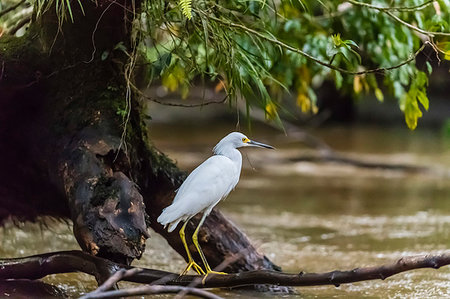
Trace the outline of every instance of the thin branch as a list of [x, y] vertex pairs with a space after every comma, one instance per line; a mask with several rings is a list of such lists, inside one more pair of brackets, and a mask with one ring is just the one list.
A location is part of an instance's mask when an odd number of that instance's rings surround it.
[[353, 0], [348, 0], [347, 2], [357, 5], [379, 10], [380, 11], [415, 11], [420, 10], [426, 7], [434, 2], [436, 0], [430, 0], [421, 4], [413, 6], [387, 7], [381, 7], [362, 2], [358, 2]]
[[208, 292], [191, 287], [155, 285], [155, 284], [120, 290], [112, 290], [118, 282], [128, 277], [130, 277], [142, 271], [142, 269], [137, 268], [133, 268], [128, 270], [122, 269], [119, 270], [112, 275], [101, 285], [95, 290], [81, 297], [80, 299], [97, 298], [111, 298], [153, 294], [176, 293], [181, 292], [184, 294], [190, 294], [209, 299], [220, 299], [220, 297]]
[[[396, 9], [395, 8], [383, 7], [375, 6], [370, 4], [357, 1], [353, 0], [348, 0], [346, 1], [350, 3], [357, 6], [361, 6], [377, 10], [386, 14], [398, 22], [407, 27], [415, 31], [430, 37], [439, 36], [450, 36], [450, 33], [442, 32], [429, 31], [422, 29], [407, 22], [401, 19], [391, 12]], [[425, 3], [421, 5], [418, 6], [420, 7], [430, 4], [432, 1]], [[414, 10], [412, 6], [411, 8], [406, 8], [409, 10]]]
[[[450, 264], [450, 251], [435, 255], [426, 255], [403, 257], [397, 261], [379, 266], [357, 268], [347, 271], [334, 271], [322, 273], [307, 273], [291, 274], [267, 270], [260, 270], [224, 275], [211, 275], [198, 287], [205, 288], [233, 287], [263, 284], [290, 286], [338, 285], [342, 284], [368, 280], [383, 279], [402, 272], [422, 268], [431, 268], [436, 269]], [[93, 275], [97, 277], [111, 276], [112, 273], [121, 269], [132, 269], [133, 267], [116, 263], [78, 251], [64, 251], [21, 258], [0, 260], [0, 279], [38, 279], [51, 274], [75, 272], [81, 272]], [[164, 271], [143, 268], [137, 273], [122, 280], [147, 284], [165, 277], [167, 278], [166, 285], [187, 286], [200, 277], [196, 275], [189, 275], [181, 276], [177, 274]]]
[[137, 88], [134, 84], [130, 83], [133, 90], [142, 98], [152, 101], [161, 105], [171, 106], [188, 108], [201, 107], [213, 104], [219, 104], [223, 103], [228, 99], [229, 95], [227, 94], [223, 99], [216, 101], [212, 100], [196, 104], [185, 104], [175, 103], [165, 102], [164, 100], [155, 98], [153, 97], [146, 96], [142, 91]]
[[196, 104], [186, 104], [174, 103], [166, 102], [162, 100], [150, 97], [143, 95], [141, 95], [141, 97], [159, 104], [168, 106], [183, 107], [188, 108], [201, 107], [206, 106], [212, 104], [220, 104], [225, 102], [228, 97], [228, 95], [226, 95], [223, 99], [216, 101], [208, 101]]
[[396, 65], [389, 67], [384, 67], [372, 69], [361, 71], [350, 71], [333, 65], [322, 61], [319, 59], [295, 47], [289, 45], [279, 40], [274, 37], [267, 36], [262, 33], [248, 27], [244, 25], [235, 23], [217, 18], [211, 15], [207, 15], [202, 11], [195, 11], [201, 13], [208, 17], [208, 18], [227, 26], [239, 29], [249, 34], [252, 34], [260, 38], [282, 47], [283, 48], [299, 54], [321, 65], [334, 70], [344, 73], [354, 75], [360, 75], [370, 73], [376, 73], [383, 72], [395, 69], [407, 64], [414, 60], [417, 56], [425, 47], [427, 43], [425, 43], [414, 53], [406, 60]]
[[98, 28], [99, 24], [102, 19], [104, 15], [109, 9], [112, 5], [116, 3], [116, 1], [114, 0], [105, 8], [99, 17], [96, 23], [91, 36], [91, 40], [93, 48], [93, 50], [91, 54], [91, 59], [87, 61], [83, 61], [86, 63], [91, 63], [94, 59], [95, 54], [97, 49], [96, 47], [95, 40], [95, 35]]
[[144, 295], [161, 294], [178, 293], [182, 291], [188, 294], [197, 296], [201, 298], [212, 299], [222, 299], [222, 297], [216, 295], [210, 292], [196, 288], [179, 286], [150, 285], [146, 285], [133, 288], [97, 293], [89, 293], [81, 297], [80, 299], [86, 299], [109, 298], [113, 298], [135, 296]]
[[134, 275], [143, 270], [138, 268], [133, 268], [128, 270], [122, 269], [116, 272], [112, 275], [101, 285], [94, 291], [89, 293], [91, 295], [103, 292], [105, 292], [114, 288], [118, 281], [123, 280], [123, 279]]
[[14, 10], [20, 6], [25, 3], [25, 0], [23, 0], [14, 5], [1, 11], [0, 12], [0, 18], [4, 15]]
[[450, 36], [450, 33], [442, 32], [438, 32], [432, 31], [434, 32], [424, 30], [405, 21], [401, 19], [389, 11], [382, 11], [391, 17], [398, 22], [411, 29], [425, 35], [430, 37], [439, 36]]

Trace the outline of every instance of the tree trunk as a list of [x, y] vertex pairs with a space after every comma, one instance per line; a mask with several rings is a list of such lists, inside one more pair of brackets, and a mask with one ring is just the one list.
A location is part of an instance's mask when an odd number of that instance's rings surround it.
[[[4, 36], [0, 40], [0, 163], [2, 169], [0, 180], [0, 223], [11, 215], [20, 220], [36, 220], [37, 216], [71, 217], [74, 225], [74, 234], [83, 251], [128, 265], [134, 258], [139, 258], [145, 249], [145, 241], [149, 236], [147, 229], [148, 225], [166, 238], [171, 246], [186, 258], [177, 230], [169, 235], [156, 221], [163, 208], [169, 205], [185, 176], [169, 159], [149, 144], [142, 115], [145, 107], [133, 95], [127, 105], [126, 99], [130, 92], [126, 74], [130, 57], [116, 47], [120, 42], [129, 52], [133, 49], [131, 39], [133, 11], [140, 8], [125, 0], [117, 1], [99, 0], [94, 3], [90, 1], [83, 2], [84, 15], [75, 0], [71, 2], [75, 23], [67, 21], [60, 25], [53, 6], [49, 8], [42, 17], [34, 21], [26, 35], [21, 38]], [[252, 246], [248, 238], [219, 212], [213, 211], [200, 231], [199, 241], [212, 267], [216, 266], [229, 257], [241, 253], [224, 270], [231, 272], [261, 269], [279, 269]], [[125, 135], [122, 115], [130, 112]], [[192, 221], [186, 230], [192, 232], [196, 224]], [[200, 263], [199, 255], [193, 257]]]

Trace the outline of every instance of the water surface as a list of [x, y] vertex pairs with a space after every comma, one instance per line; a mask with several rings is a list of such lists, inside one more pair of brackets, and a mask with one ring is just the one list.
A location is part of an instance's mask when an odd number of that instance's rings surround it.
[[[244, 149], [244, 167], [238, 188], [218, 207], [250, 236], [257, 248], [288, 272], [325, 272], [337, 269], [343, 270], [392, 262], [403, 256], [443, 252], [449, 249], [450, 231], [450, 185], [448, 173], [450, 166], [450, 142], [438, 133], [424, 130], [411, 133], [405, 129], [335, 127], [316, 130], [312, 132], [341, 153], [353, 158], [377, 162], [427, 166], [433, 169], [433, 173], [413, 173], [393, 170], [369, 169], [334, 163], [316, 163], [298, 160], [311, 152], [305, 145], [272, 129], [255, 127], [250, 137], [276, 146], [278, 150]], [[345, 285], [297, 288], [299, 298], [439, 298], [450, 297], [450, 266], [438, 270], [424, 269], [407, 272], [381, 281], [370, 281]], [[153, 124], [150, 134], [156, 146], [178, 162], [182, 169], [191, 170], [209, 156], [211, 149], [220, 138], [234, 128], [224, 125], [216, 125], [205, 130], [205, 125], [172, 126], [168, 124]], [[0, 257], [23, 256], [57, 250], [79, 249], [69, 224], [49, 221], [49, 228], [42, 228], [37, 224], [9, 225], [0, 230]], [[184, 267], [184, 262], [167, 244], [165, 240], [152, 232], [144, 256], [136, 265], [178, 272]], [[44, 281], [57, 285], [73, 297], [95, 289], [95, 279], [83, 274], [65, 274], [48, 276]], [[218, 294], [228, 298], [259, 298], [268, 296], [253, 292], [234, 292], [217, 290]]]

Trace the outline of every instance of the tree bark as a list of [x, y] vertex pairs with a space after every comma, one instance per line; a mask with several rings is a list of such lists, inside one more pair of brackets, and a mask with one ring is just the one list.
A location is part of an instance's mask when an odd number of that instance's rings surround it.
[[[0, 164], [2, 168], [0, 180], [0, 223], [12, 216], [17, 219], [34, 221], [40, 215], [72, 218], [74, 233], [82, 249], [88, 253], [126, 264], [141, 256], [144, 250], [149, 226], [166, 238], [171, 246], [186, 258], [184, 250], [178, 236], [178, 231], [168, 234], [156, 221], [163, 208], [169, 205], [185, 176], [167, 157], [149, 144], [142, 115], [145, 107], [134, 97], [127, 103], [127, 82], [124, 75], [129, 57], [115, 47], [120, 43], [129, 51], [133, 48], [131, 41], [133, 10], [139, 10], [139, 2], [99, 0], [83, 2], [83, 14], [76, 1], [71, 2], [75, 22], [59, 23], [54, 7], [50, 7], [41, 18], [34, 21], [26, 35], [22, 39], [4, 35], [0, 40]], [[246, 252], [226, 267], [225, 271], [232, 272], [261, 269], [279, 269], [252, 246], [248, 238], [219, 212], [213, 211], [200, 232], [199, 241], [212, 267], [237, 253]], [[131, 105], [128, 126], [123, 140], [123, 119], [118, 115]], [[192, 233], [195, 224], [193, 220], [186, 229]], [[199, 255], [193, 257], [200, 263]]]

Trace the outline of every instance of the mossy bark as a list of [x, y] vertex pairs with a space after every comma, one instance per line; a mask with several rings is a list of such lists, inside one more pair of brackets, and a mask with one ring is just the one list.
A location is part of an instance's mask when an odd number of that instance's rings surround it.
[[[166, 238], [171, 246], [186, 258], [185, 253], [177, 232], [168, 234], [156, 221], [163, 208], [169, 205], [185, 176], [169, 159], [150, 145], [142, 117], [143, 105], [133, 96], [125, 139], [121, 139], [124, 128], [120, 111], [126, 111], [127, 82], [123, 73], [129, 57], [115, 47], [120, 42], [130, 50], [132, 8], [127, 1], [110, 2], [97, 0], [96, 4], [90, 1], [84, 2], [84, 14], [72, 5], [75, 23], [66, 22], [60, 28], [57, 17], [51, 9], [33, 23], [28, 33], [22, 38], [4, 37], [0, 38], [0, 98], [0, 163], [2, 170], [0, 180], [0, 223], [11, 215], [22, 220], [34, 220], [41, 215], [71, 218], [74, 224], [74, 233], [83, 250], [118, 262], [129, 263], [143, 254], [149, 226]], [[228, 257], [238, 253], [243, 255], [226, 267], [226, 271], [234, 272], [258, 269], [279, 269], [252, 246], [248, 238], [219, 212], [213, 211], [200, 232], [199, 241], [211, 265], [215, 267]], [[196, 224], [195, 218], [186, 230], [193, 231]], [[201, 259], [194, 254], [196, 261]]]

